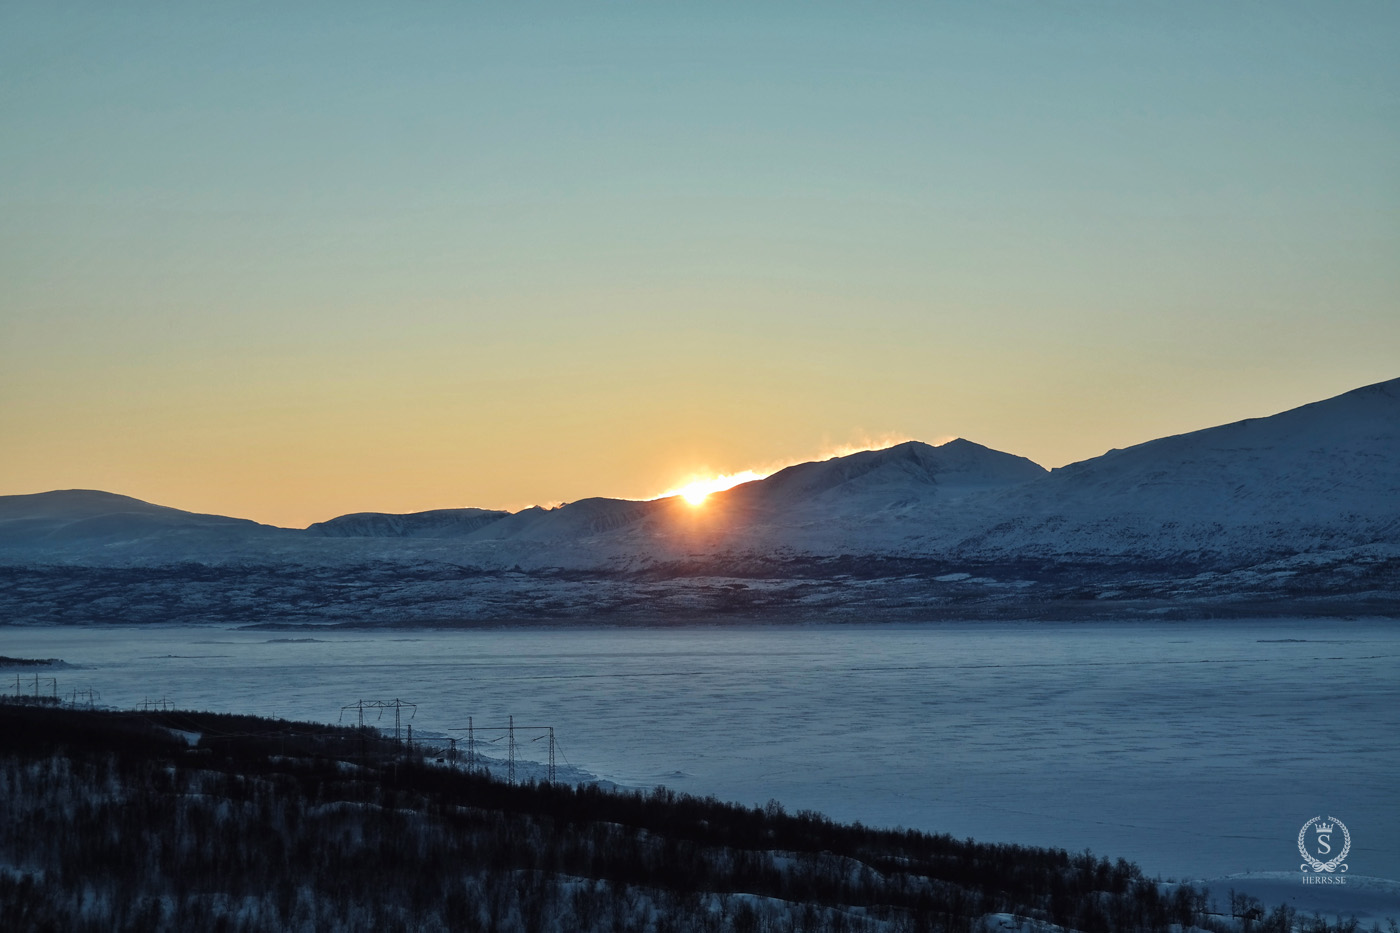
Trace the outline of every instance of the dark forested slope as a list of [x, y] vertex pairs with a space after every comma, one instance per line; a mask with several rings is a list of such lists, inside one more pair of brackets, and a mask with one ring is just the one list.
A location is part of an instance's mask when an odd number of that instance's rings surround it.
[[[1132, 864], [1078, 854], [836, 824], [814, 813], [786, 814], [778, 804], [752, 809], [671, 792], [614, 792], [590, 786], [506, 784], [364, 731], [217, 714], [181, 712], [120, 713], [2, 703], [0, 712], [0, 801], [0, 929], [18, 931], [361, 930], [907, 930], [974, 931], [999, 913], [1043, 931], [1054, 926], [1101, 933], [1235, 927], [1208, 914], [1206, 892], [1150, 882]], [[1253, 930], [1286, 930], [1292, 917], [1284, 908], [1253, 926]]]

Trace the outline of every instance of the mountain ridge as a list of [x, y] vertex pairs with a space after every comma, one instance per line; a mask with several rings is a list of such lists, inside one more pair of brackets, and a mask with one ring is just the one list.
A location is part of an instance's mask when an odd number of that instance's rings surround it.
[[1400, 615], [1400, 383], [1397, 378], [1282, 412], [1149, 441], [1049, 471], [1026, 459], [960, 438], [937, 447], [915, 441], [791, 467], [711, 495], [697, 508], [678, 496], [652, 500], [582, 499], [557, 507], [520, 510], [448, 509], [406, 514], [354, 513], [298, 530], [171, 509], [116, 494], [85, 489], [0, 498], [0, 619], [184, 618], [209, 613], [228, 620], [483, 619], [710, 613], [776, 618], [792, 613], [1053, 612], [1063, 600], [1077, 611], [1179, 611], [1180, 607], [1251, 603], [1274, 609], [1319, 604]]

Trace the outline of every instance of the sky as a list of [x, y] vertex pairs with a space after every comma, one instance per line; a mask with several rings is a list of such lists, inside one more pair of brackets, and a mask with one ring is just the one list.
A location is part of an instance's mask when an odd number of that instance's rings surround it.
[[543, 3], [76, 3], [9, 0], [0, 18], [0, 495], [95, 487], [173, 506], [297, 527], [345, 513], [471, 506], [514, 509], [595, 495], [646, 499], [707, 474], [765, 470], [852, 447], [959, 436], [1054, 467], [1153, 438], [1275, 412], [1400, 374], [1400, 5], [1389, 2]]

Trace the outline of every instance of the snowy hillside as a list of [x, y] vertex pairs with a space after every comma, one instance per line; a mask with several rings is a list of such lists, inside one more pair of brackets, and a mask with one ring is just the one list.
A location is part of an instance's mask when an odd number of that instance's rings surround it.
[[1153, 441], [1059, 469], [1034, 486], [999, 497], [993, 508], [1002, 519], [958, 546], [997, 554], [1149, 554], [1161, 557], [1212, 555], [1261, 558], [1375, 544], [1400, 545], [1400, 380], [1393, 380], [1279, 414]]
[[471, 537], [471, 541], [518, 541], [569, 546], [582, 539], [624, 528], [646, 518], [660, 507], [656, 501], [623, 500], [593, 497], [550, 509], [534, 507], [515, 513], [505, 520], [482, 529]]
[[961, 438], [936, 447], [912, 440], [883, 450], [865, 451], [834, 459], [791, 466], [764, 479], [739, 486], [723, 495], [729, 500], [775, 513], [792, 512], [825, 503], [847, 505], [855, 502], [862, 509], [887, 508], [935, 496], [945, 498], [974, 491], [1020, 484], [1046, 476], [1046, 470], [1028, 459], [998, 452]]

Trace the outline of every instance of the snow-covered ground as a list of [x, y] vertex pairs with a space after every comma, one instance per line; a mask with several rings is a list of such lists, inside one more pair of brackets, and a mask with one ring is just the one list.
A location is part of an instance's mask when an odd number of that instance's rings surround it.
[[1385, 930], [1389, 919], [1400, 921], [1400, 882], [1348, 873], [1343, 883], [1327, 885], [1305, 885], [1300, 883], [1299, 874], [1295, 872], [1255, 872], [1202, 880], [1212, 893], [1212, 899], [1221, 907], [1228, 905], [1230, 891], [1256, 898], [1267, 907], [1281, 904], [1293, 907], [1300, 916], [1311, 916], [1316, 913], [1331, 918], [1346, 919], [1354, 916], [1365, 930], [1378, 923]]
[[[1354, 841], [1348, 863], [1354, 875], [1400, 879], [1400, 626], [1382, 620], [1198, 623], [946, 623], [930, 625], [515, 629], [463, 631], [269, 633], [208, 627], [0, 627], [0, 655], [63, 659], [79, 668], [56, 671], [59, 694], [94, 688], [104, 704], [130, 708], [148, 702], [335, 722], [354, 701], [402, 699], [416, 704], [415, 737], [445, 736], [472, 717], [479, 730], [504, 725], [509, 714], [522, 726], [554, 726], [564, 764], [628, 785], [656, 785], [752, 803], [778, 798], [789, 810], [812, 808], [837, 818], [1126, 857], [1167, 878], [1216, 878], [1243, 872], [1297, 872], [1297, 829], [1314, 815], [1344, 820]], [[544, 760], [546, 741], [522, 730], [520, 757]], [[501, 738], [486, 750], [504, 758]]]

